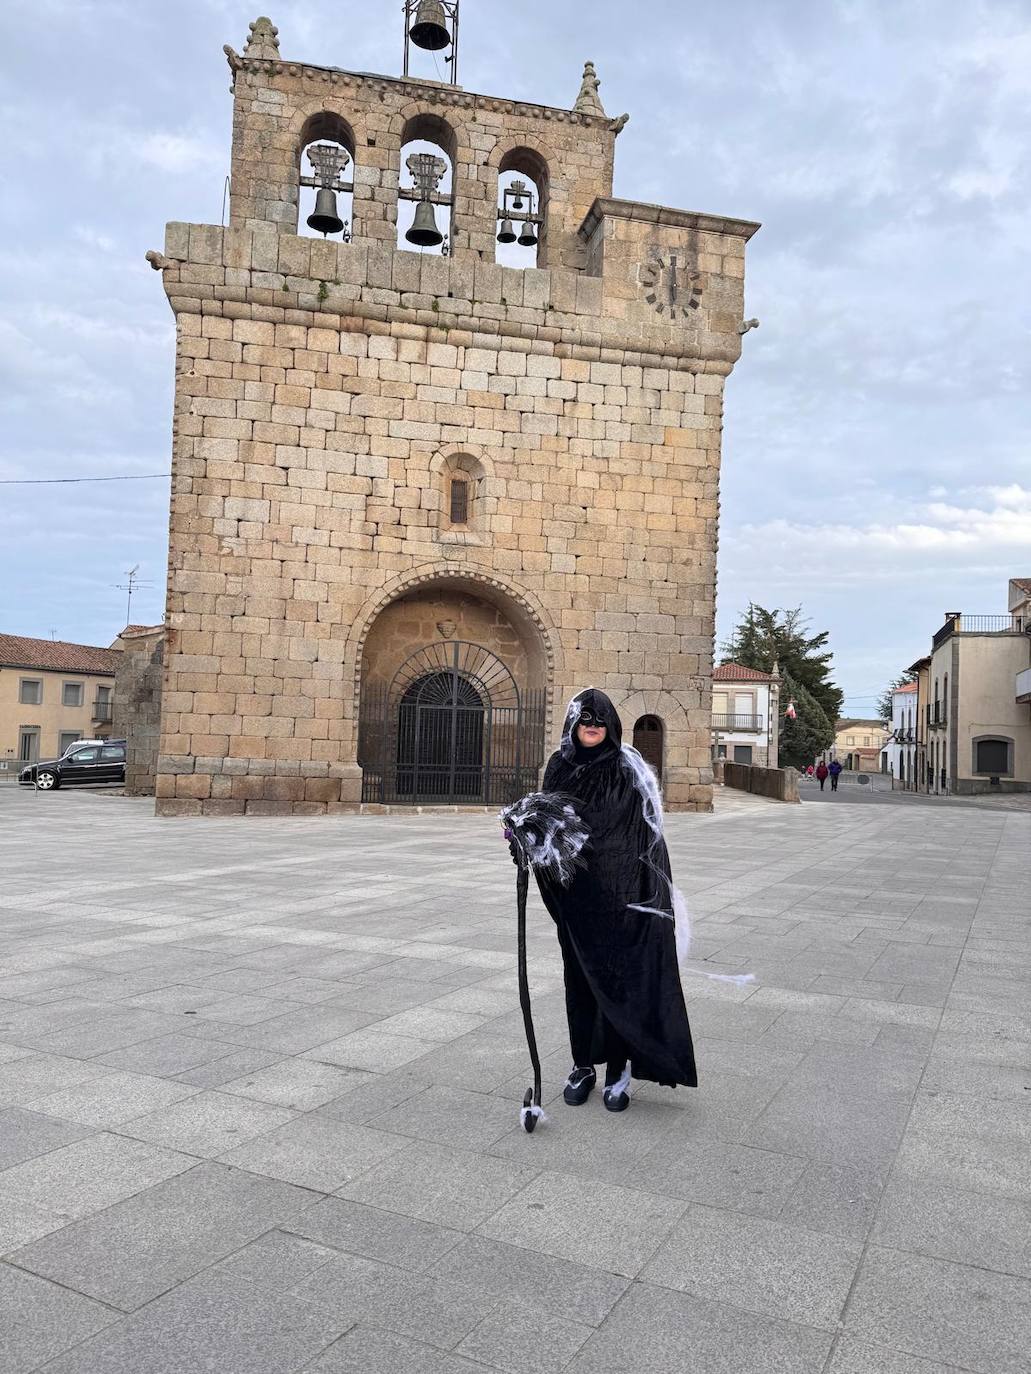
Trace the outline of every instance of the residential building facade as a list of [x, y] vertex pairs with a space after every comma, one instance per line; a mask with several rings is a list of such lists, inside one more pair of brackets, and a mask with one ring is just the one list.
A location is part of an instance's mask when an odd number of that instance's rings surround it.
[[[741, 351], [745, 249], [756, 223], [613, 198], [614, 143], [627, 118], [606, 115], [590, 62], [569, 110], [472, 92], [441, 81], [385, 76], [283, 58], [275, 26], [256, 20], [242, 54], [226, 47], [234, 94], [228, 225], [168, 224], [164, 252], [149, 252], [177, 322], [167, 615], [156, 802], [159, 814], [313, 814], [383, 805], [494, 804], [535, 785], [571, 693], [591, 683], [612, 695], [627, 730], [656, 761], [670, 809], [711, 808], [711, 682], [723, 389]], [[518, 242], [535, 246], [536, 266], [505, 265], [513, 171], [531, 205]], [[308, 164], [321, 168], [320, 202], [340, 200], [341, 215], [308, 217], [328, 238], [298, 232], [314, 182]]]
[[9, 770], [40, 758], [57, 758], [79, 739], [108, 738], [112, 732], [115, 674], [121, 655], [117, 649], [12, 635], [0, 634], [0, 760]]
[[925, 710], [926, 744], [924, 790], [939, 794], [967, 795], [994, 792], [1021, 792], [1031, 790], [1031, 579], [1010, 579], [1006, 614], [969, 614], [947, 611], [943, 625], [934, 635], [927, 673], [928, 699]]
[[914, 779], [913, 790], [927, 791], [930, 776], [928, 758], [929, 712], [928, 713], [931, 655], [925, 655], [910, 665], [908, 671], [914, 674], [917, 688], [915, 727]]
[[917, 756], [919, 722], [918, 717], [918, 684], [914, 682], [895, 688], [892, 693], [892, 711], [889, 736], [882, 750], [881, 761], [881, 770], [889, 773], [893, 780], [893, 787], [903, 790], [915, 790], [918, 781]]
[[827, 753], [827, 758], [837, 758], [844, 769], [865, 773], [881, 772], [881, 755], [889, 736], [888, 727], [882, 719], [843, 718], [836, 722], [834, 743]]
[[713, 671], [712, 706], [713, 759], [778, 768], [780, 713], [780, 675], [747, 668], [732, 662], [718, 665]]

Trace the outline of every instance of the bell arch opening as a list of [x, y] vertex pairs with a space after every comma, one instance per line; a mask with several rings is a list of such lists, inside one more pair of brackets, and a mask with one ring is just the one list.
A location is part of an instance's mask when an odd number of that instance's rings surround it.
[[302, 130], [297, 151], [298, 165], [298, 214], [297, 233], [302, 236], [331, 237], [346, 242], [351, 241], [355, 171], [355, 137], [350, 125], [339, 115], [331, 111], [320, 111], [307, 119]]
[[535, 150], [520, 146], [508, 150], [501, 159], [498, 168], [498, 219], [496, 261], [505, 266], [521, 268], [547, 265], [547, 213], [549, 177], [547, 163]]
[[401, 133], [400, 172], [397, 219], [397, 249], [449, 255], [453, 231], [454, 179], [457, 156], [457, 139], [451, 126], [438, 115], [423, 113], [407, 120]]

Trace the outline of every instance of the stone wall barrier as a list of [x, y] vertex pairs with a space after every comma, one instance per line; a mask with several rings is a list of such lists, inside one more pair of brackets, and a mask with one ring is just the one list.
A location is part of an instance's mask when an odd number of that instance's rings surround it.
[[779, 801], [799, 803], [798, 781], [799, 775], [797, 770], [791, 767], [779, 768], [769, 768], [726, 761], [724, 765], [723, 780], [725, 786], [749, 792]]

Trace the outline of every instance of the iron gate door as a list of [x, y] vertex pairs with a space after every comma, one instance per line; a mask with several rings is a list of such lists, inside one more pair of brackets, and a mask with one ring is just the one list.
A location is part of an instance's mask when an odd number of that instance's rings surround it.
[[362, 693], [359, 726], [359, 761], [363, 770], [363, 801], [414, 804], [503, 804], [519, 797], [534, 786], [543, 759], [545, 692], [521, 692], [508, 666], [485, 647], [463, 641], [443, 641], [424, 647], [408, 658], [387, 687], [368, 686]]

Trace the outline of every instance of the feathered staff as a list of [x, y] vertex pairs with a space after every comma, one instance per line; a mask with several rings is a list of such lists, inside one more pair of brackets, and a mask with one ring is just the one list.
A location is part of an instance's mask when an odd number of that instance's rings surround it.
[[544, 873], [563, 886], [567, 886], [578, 868], [586, 866], [581, 854], [590, 838], [569, 797], [555, 793], [531, 793], [501, 812], [500, 818], [517, 868], [518, 977], [520, 1003], [534, 1076], [534, 1087], [526, 1089], [520, 1113], [520, 1121], [526, 1131], [531, 1134], [543, 1113], [541, 1105], [541, 1069], [530, 1005], [526, 952], [526, 906], [530, 868]]

